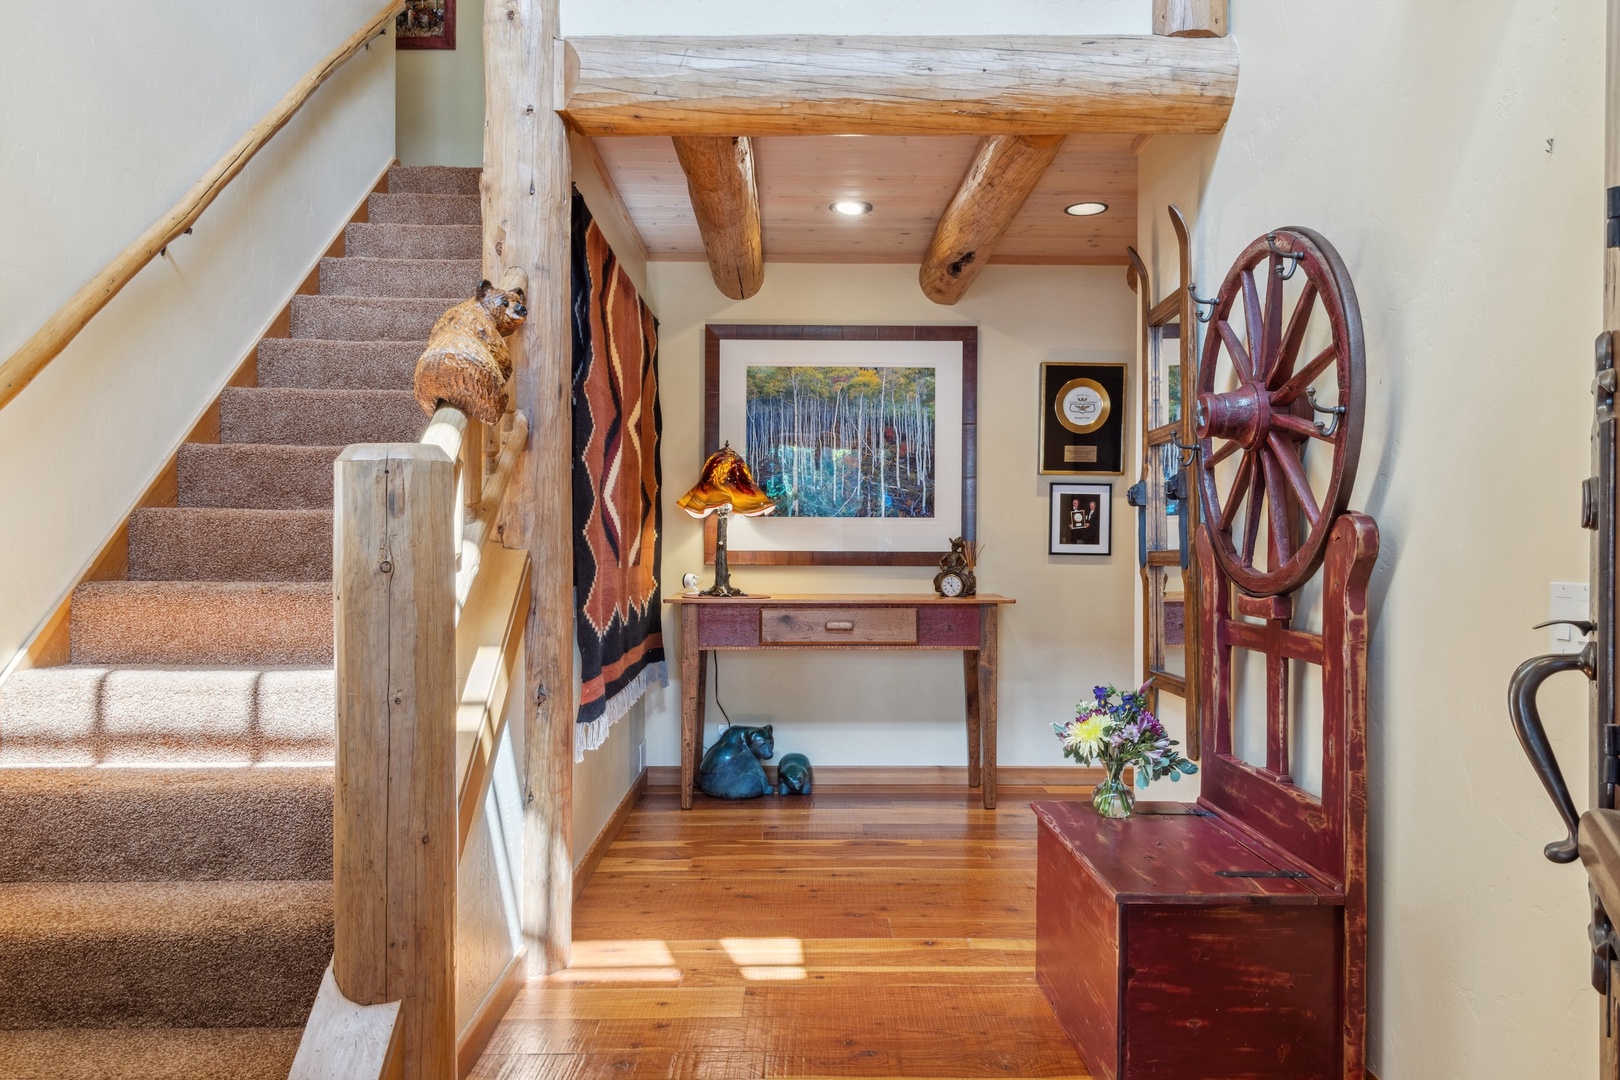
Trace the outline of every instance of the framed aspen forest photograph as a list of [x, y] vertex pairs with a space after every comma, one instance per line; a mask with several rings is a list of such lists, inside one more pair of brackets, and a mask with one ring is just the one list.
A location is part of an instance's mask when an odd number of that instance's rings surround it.
[[[710, 325], [706, 328], [704, 455], [727, 443], [743, 455], [760, 487], [777, 505], [773, 515], [731, 520], [727, 555], [731, 564], [934, 565], [956, 537], [975, 539], [975, 489], [977, 330], [971, 327]], [[714, 561], [714, 525], [706, 521], [705, 559]]]

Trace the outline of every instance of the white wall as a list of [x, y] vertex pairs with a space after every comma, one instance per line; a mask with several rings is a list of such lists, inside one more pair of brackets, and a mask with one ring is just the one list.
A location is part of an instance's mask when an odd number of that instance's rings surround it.
[[[342, 68], [170, 251], [143, 271], [36, 381], [0, 413], [0, 567], [0, 669], [5, 665], [98, 549], [249, 350], [393, 155], [393, 48], [383, 39]], [[172, 0], [143, 4], [139, 18], [115, 0], [89, 0], [81, 5], [9, 4], [0, 49], [0, 192], [0, 355], [9, 355], [91, 276], [161, 215], [309, 69], [375, 13], [373, 0], [293, 0], [273, 7]]]
[[484, 135], [483, 0], [459, 0], [456, 9], [456, 49], [403, 49], [396, 56], [397, 119], [396, 124], [397, 157], [403, 165], [442, 165], [476, 167], [483, 165]]
[[805, 34], [1098, 34], [1151, 32], [1151, 6], [1143, 0], [1006, 0], [989, 8], [976, 0], [824, 0], [818, 4], [797, 0], [613, 0], [562, 0], [561, 27], [564, 36], [607, 34], [650, 35]]
[[[668, 596], [688, 570], [712, 578], [702, 561], [701, 526], [674, 504], [696, 478], [702, 459], [703, 327], [708, 322], [979, 325], [979, 539], [986, 545], [978, 574], [979, 589], [1016, 598], [1002, 614], [999, 750], [1002, 765], [1062, 765], [1050, 723], [1071, 717], [1074, 705], [1097, 682], [1128, 684], [1132, 677], [1131, 599], [1137, 587], [1132, 521], [1123, 491], [1134, 475], [1098, 479], [1114, 481], [1114, 554], [1110, 557], [1048, 556], [1048, 478], [1037, 475], [1038, 369], [1044, 360], [1117, 362], [1130, 360], [1134, 303], [1121, 269], [990, 266], [955, 307], [933, 305], [919, 290], [916, 267], [888, 265], [806, 265], [767, 263], [764, 287], [750, 301], [730, 302], [715, 289], [706, 263], [650, 263], [653, 303], [661, 321], [665, 541], [662, 578]], [[798, 750], [820, 765], [963, 765], [966, 756], [961, 659], [958, 653], [812, 652], [802, 654], [722, 653], [719, 692], [733, 722], [775, 723], [778, 754]], [[930, 592], [934, 568], [737, 567], [732, 576], [741, 587], [757, 593]], [[679, 762], [679, 686], [673, 669], [670, 688], [647, 696], [648, 761], [660, 765]], [[666, 648], [675, 656], [679, 632], [666, 617]], [[706, 742], [722, 717], [710, 699]]]
[[[1544, 649], [1548, 580], [1586, 580], [1587, 536], [1578, 528], [1579, 480], [1587, 474], [1591, 348], [1601, 324], [1603, 7], [1515, 0], [1475, 3], [1239, 0], [1231, 18], [1243, 60], [1236, 106], [1223, 137], [1155, 138], [1140, 157], [1142, 237], [1159, 275], [1175, 272], [1165, 202], [1195, 213], [1194, 275], [1208, 295], [1240, 249], [1271, 226], [1300, 223], [1322, 231], [1344, 256], [1359, 292], [1367, 339], [1367, 427], [1353, 505], [1378, 519], [1383, 545], [1372, 588], [1371, 727], [1372, 1069], [1383, 1079], [1594, 1075], [1598, 1000], [1587, 986], [1585, 883], [1580, 867], [1553, 867], [1539, 851], [1562, 830], [1513, 737], [1506, 716], [1506, 683], [1517, 662]], [[1584, 792], [1585, 688], [1577, 678], [1547, 689], [1543, 710], [1568, 773]]]

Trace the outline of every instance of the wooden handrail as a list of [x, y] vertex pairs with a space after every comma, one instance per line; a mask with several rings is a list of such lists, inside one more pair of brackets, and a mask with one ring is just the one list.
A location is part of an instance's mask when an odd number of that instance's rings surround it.
[[403, 6], [402, 0], [390, 0], [360, 29], [312, 69], [199, 180], [173, 208], [120, 253], [52, 315], [13, 355], [0, 364], [0, 409], [11, 402], [148, 263], [188, 229], [269, 140], [297, 113], [318, 87], [381, 32]]

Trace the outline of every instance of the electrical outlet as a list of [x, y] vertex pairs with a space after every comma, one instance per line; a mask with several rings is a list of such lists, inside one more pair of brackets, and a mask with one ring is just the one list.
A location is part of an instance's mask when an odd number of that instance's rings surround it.
[[638, 772], [646, 770], [646, 751], [645, 740], [638, 741]]
[[[1590, 620], [1590, 586], [1583, 582], [1551, 582], [1549, 588], [1549, 609], [1548, 618], [1552, 620]], [[1549, 627], [1549, 651], [1558, 654], [1580, 653], [1587, 639], [1573, 626], [1561, 624]]]

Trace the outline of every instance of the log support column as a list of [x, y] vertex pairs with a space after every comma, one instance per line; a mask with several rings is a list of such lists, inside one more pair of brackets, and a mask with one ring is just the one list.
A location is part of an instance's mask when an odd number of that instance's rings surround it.
[[484, 19], [486, 134], [482, 196], [484, 277], [500, 282], [508, 269], [522, 270], [528, 280], [528, 320], [510, 340], [514, 363], [513, 402], [529, 421], [529, 444], [514, 476], [501, 535], [506, 546], [527, 549], [532, 560], [533, 602], [525, 631], [525, 804], [521, 893], [522, 923], [531, 977], [567, 966], [571, 939], [572, 875], [571, 832], [574, 703], [571, 516], [570, 150], [564, 122], [557, 112], [555, 65], [560, 52], [558, 0], [487, 0]]

